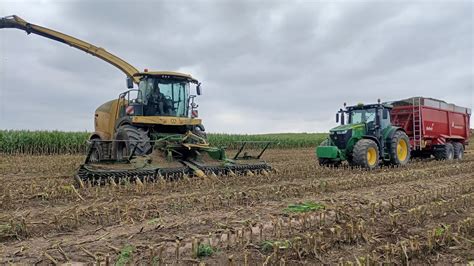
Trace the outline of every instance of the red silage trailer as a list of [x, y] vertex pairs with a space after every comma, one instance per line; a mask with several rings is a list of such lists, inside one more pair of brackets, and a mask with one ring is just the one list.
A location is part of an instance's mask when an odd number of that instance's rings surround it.
[[439, 159], [462, 159], [465, 145], [467, 145], [470, 137], [470, 121], [471, 109], [450, 104], [443, 101], [430, 98], [417, 97], [407, 99], [398, 101], [392, 103], [393, 107], [391, 114], [391, 118], [392, 124], [403, 128], [409, 137], [412, 151], [412, 156], [429, 157], [432, 155]]

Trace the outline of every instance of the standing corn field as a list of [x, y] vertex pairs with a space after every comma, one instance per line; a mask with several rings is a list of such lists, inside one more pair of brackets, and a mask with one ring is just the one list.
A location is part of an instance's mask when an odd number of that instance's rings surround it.
[[86, 141], [89, 135], [87, 132], [72, 132], [50, 131], [38, 131], [16, 130], [7, 130], [5, 131], [0, 131], [0, 152], [8, 154], [42, 154], [46, 155], [55, 154], [62, 154], [83, 153], [86, 149]]
[[[86, 132], [39, 131], [17, 130], [0, 130], [0, 153], [9, 154], [33, 154], [37, 155], [66, 154], [82, 154], [86, 152], [87, 147], [86, 143], [90, 133]], [[229, 149], [234, 149], [238, 147], [237, 142], [242, 141], [271, 141], [275, 143], [272, 147], [283, 148], [300, 148], [318, 146], [325, 138], [327, 134], [315, 133], [292, 133], [268, 134], [248, 135], [212, 133], [208, 134], [209, 142], [215, 146], [226, 147]]]

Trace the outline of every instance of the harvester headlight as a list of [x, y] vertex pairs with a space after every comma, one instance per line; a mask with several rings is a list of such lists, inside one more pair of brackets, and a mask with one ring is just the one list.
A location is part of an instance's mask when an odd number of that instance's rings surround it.
[[344, 130], [342, 131], [336, 131], [336, 134], [343, 135], [347, 133], [348, 131], [349, 130]]

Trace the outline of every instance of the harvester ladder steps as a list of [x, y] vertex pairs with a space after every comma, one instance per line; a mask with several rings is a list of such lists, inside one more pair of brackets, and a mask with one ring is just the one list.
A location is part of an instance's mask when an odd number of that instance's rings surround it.
[[412, 114], [413, 122], [413, 142], [414, 146], [413, 149], [416, 150], [421, 150], [422, 132], [421, 111], [421, 97], [414, 97], [412, 100], [412, 106], [413, 110]]

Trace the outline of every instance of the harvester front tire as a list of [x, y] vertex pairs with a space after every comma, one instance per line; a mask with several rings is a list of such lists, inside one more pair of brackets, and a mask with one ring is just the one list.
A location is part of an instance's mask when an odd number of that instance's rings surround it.
[[[123, 125], [117, 130], [116, 140], [120, 140], [114, 144], [114, 151], [118, 160], [124, 159], [130, 155], [137, 145], [134, 155], [139, 155], [137, 156], [148, 154], [152, 148], [148, 134], [144, 129], [139, 128], [129, 125]], [[120, 142], [124, 140], [126, 142]]]
[[353, 164], [360, 167], [371, 170], [376, 168], [379, 164], [379, 151], [378, 146], [375, 141], [368, 139], [360, 139], [355, 145], [353, 151]]
[[447, 143], [443, 145], [435, 151], [434, 155], [437, 160], [453, 160], [454, 156], [454, 149], [453, 144], [449, 143]]
[[410, 158], [411, 151], [410, 150], [410, 142], [408, 137], [405, 132], [399, 130], [399, 131], [395, 132], [391, 140], [390, 147], [390, 163], [393, 165], [405, 165], [409, 162]]
[[454, 153], [454, 159], [458, 160], [462, 160], [464, 156], [464, 146], [463, 144], [458, 142], [454, 142], [453, 144], [452, 142]]

